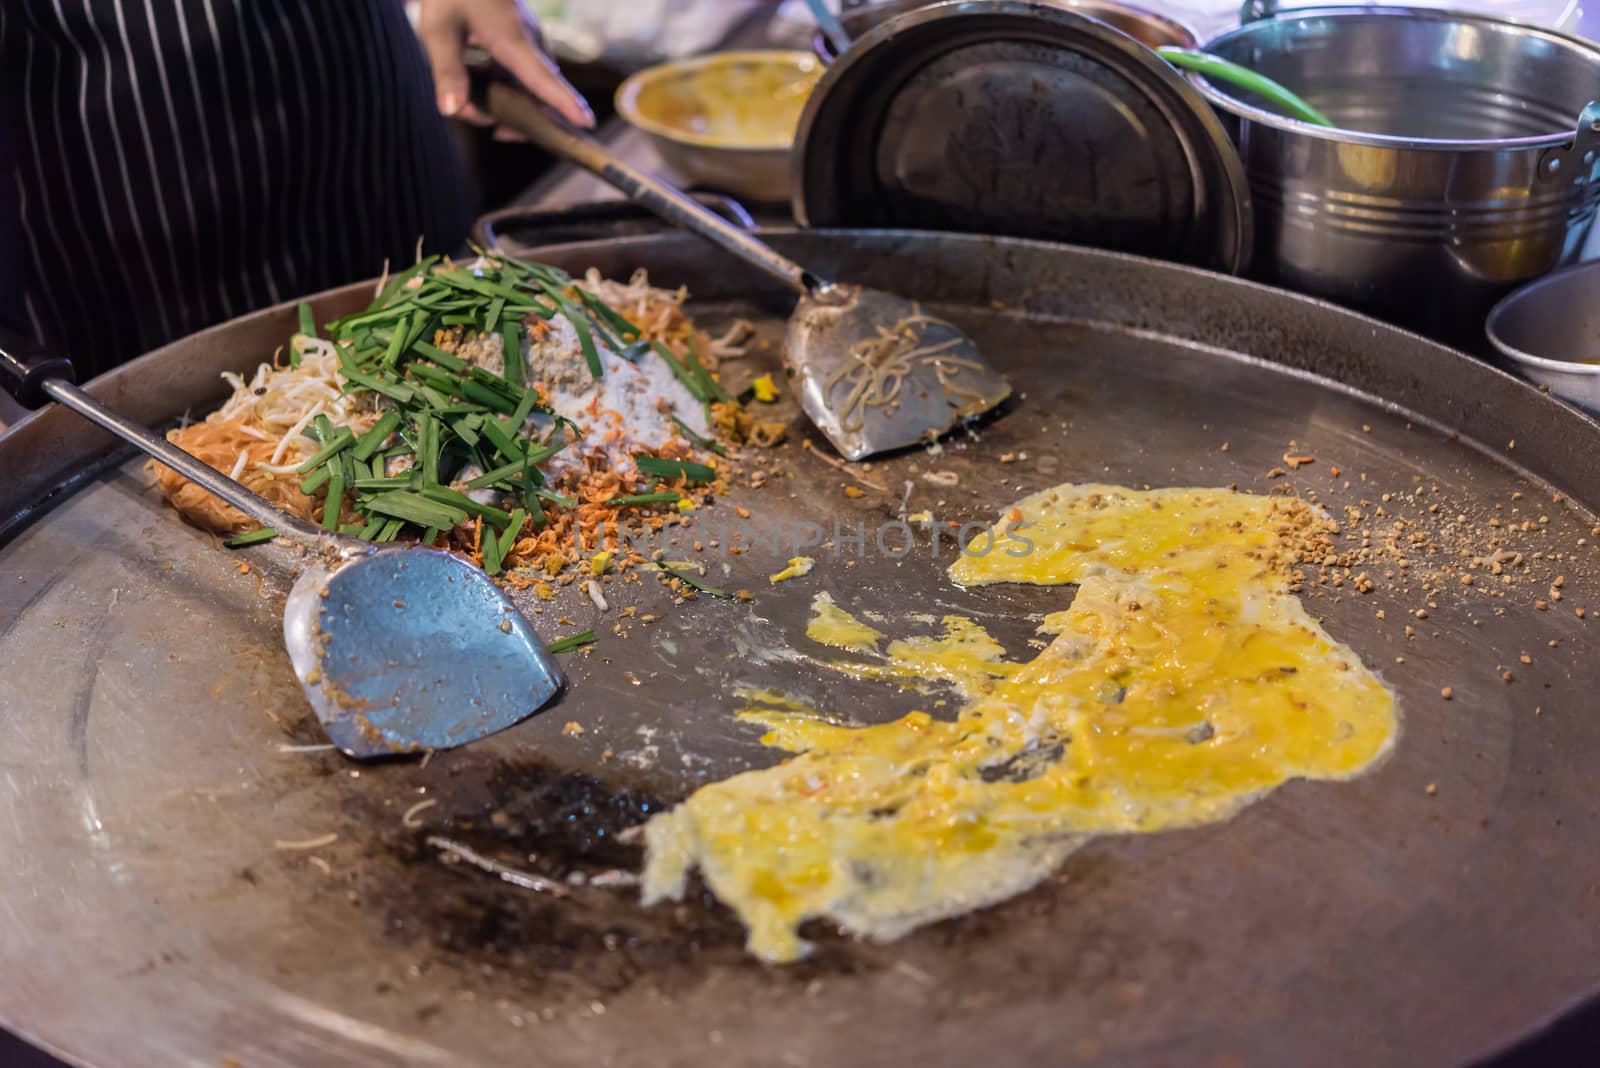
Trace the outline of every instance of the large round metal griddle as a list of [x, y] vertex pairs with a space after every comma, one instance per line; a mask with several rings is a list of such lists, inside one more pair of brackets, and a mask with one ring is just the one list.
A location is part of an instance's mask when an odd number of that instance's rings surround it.
[[[557, 899], [441, 858], [428, 836], [444, 836], [504, 865], [567, 880], [638, 864], [617, 832], [709, 779], [776, 758], [734, 719], [736, 685], [779, 687], [865, 722], [899, 715], [917, 701], [819, 669], [801, 631], [819, 589], [895, 634], [928, 629], [927, 612], [971, 614], [1024, 657], [1037, 613], [1066, 605], [1068, 589], [953, 589], [941, 576], [952, 551], [829, 556], [809, 578], [774, 588], [766, 580], [788, 548], [752, 546], [717, 583], [752, 589], [755, 601], [673, 604], [656, 581], [610, 587], [614, 611], [601, 618], [566, 589], [535, 618], [548, 635], [596, 625], [603, 642], [570, 662], [571, 690], [558, 706], [487, 742], [432, 758], [357, 768], [330, 752], [279, 752], [321, 740], [284, 657], [276, 627], [291, 558], [277, 549], [225, 553], [154, 499], [139, 467], [70, 415], [46, 411], [0, 440], [0, 856], [0, 1023], [86, 1065], [840, 1065], [844, 1064], [1363, 1065], [1459, 1063], [1502, 1047], [1600, 986], [1600, 795], [1592, 788], [1600, 748], [1591, 624], [1572, 607], [1600, 604], [1593, 568], [1600, 426], [1482, 364], [1333, 307], [1202, 272], [1120, 256], [1025, 242], [907, 234], [772, 234], [777, 247], [823, 272], [922, 296], [970, 330], [1019, 388], [1016, 406], [934, 457], [918, 451], [861, 472], [891, 491], [847, 498], [844, 475], [793, 445], [777, 454], [787, 474], [725, 499], [773, 521], [878, 525], [907, 507], [957, 519], [989, 517], [1021, 493], [1066, 480], [1312, 490], [1329, 509], [1430, 487], [1382, 507], [1427, 522], [1430, 499], [1479, 523], [1529, 520], [1528, 552], [1577, 554], [1506, 589], [1442, 588], [1422, 622], [1423, 592], [1400, 576], [1367, 595], [1325, 587], [1306, 604], [1399, 691], [1405, 726], [1393, 759], [1354, 783], [1292, 783], [1222, 826], [1092, 844], [1034, 892], [888, 945], [859, 944], [817, 925], [813, 960], [766, 968], [743, 956], [738, 923], [704, 897], [644, 911], [629, 888], [582, 885]], [[119, 409], [155, 423], [202, 411], [223, 393], [215, 374], [266, 358], [294, 326], [287, 306], [181, 341], [94, 384]], [[668, 236], [547, 250], [549, 261], [693, 286], [696, 312], [711, 328], [743, 315], [775, 339], [784, 304], [747, 271], [691, 238]], [[321, 296], [319, 319], [359, 306], [368, 286]], [[1318, 462], [1271, 479], [1292, 439]], [[770, 347], [727, 372], [734, 385], [777, 361]], [[1546, 570], [1564, 574], [1564, 599], [1536, 612]], [[661, 619], [610, 633], [626, 604]], [[338, 841], [308, 853], [273, 846], [328, 833]], [[928, 468], [958, 473], [953, 489], [921, 480]]]

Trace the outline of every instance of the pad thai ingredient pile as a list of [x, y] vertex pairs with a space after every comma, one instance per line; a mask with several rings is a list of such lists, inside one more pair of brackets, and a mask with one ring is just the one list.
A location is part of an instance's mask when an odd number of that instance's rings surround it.
[[[578, 283], [554, 268], [487, 255], [464, 267], [427, 259], [383, 285], [370, 308], [318, 330], [305, 304], [286, 365], [262, 364], [251, 378], [225, 375], [235, 393], [206, 421], [171, 432], [169, 439], [286, 509], [341, 533], [379, 542], [408, 538], [470, 554], [492, 574], [517, 566], [554, 574], [628, 517], [653, 528], [716, 488], [729, 451], [713, 437], [754, 428], [714, 375], [715, 352], [727, 346], [699, 335], [681, 307], [686, 294], [651, 287], [642, 271], [624, 284], [591, 276]], [[249, 519], [168, 470], [153, 468], [162, 492], [191, 521], [221, 534], [250, 528]], [[766, 442], [782, 437], [768, 425]]]

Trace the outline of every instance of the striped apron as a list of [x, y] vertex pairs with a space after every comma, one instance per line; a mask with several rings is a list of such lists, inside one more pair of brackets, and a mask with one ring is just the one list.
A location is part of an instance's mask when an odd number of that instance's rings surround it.
[[0, 317], [72, 358], [85, 378], [178, 336], [267, 305], [380, 273], [385, 261], [411, 263], [420, 236], [429, 250], [453, 251], [470, 223], [464, 176], [445, 124], [435, 112], [429, 68], [399, 0], [0, 0], [0, 302]]

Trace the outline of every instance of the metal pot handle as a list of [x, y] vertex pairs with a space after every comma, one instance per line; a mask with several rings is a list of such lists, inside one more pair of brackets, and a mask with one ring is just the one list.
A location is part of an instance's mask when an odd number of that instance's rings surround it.
[[1578, 119], [1574, 136], [1569, 143], [1548, 148], [1541, 156], [1539, 162], [1538, 181], [1549, 183], [1569, 181], [1579, 183], [1596, 180], [1597, 172], [1596, 164], [1600, 157], [1600, 100], [1593, 100], [1584, 107]]

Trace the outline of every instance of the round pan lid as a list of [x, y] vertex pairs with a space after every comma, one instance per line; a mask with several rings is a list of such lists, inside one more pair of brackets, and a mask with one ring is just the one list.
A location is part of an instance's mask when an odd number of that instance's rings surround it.
[[874, 28], [831, 65], [807, 103], [793, 153], [795, 216], [806, 226], [946, 230], [1030, 237], [1118, 250], [1239, 274], [1247, 268], [1252, 244], [1251, 206], [1243, 167], [1217, 116], [1180, 74], [1144, 45], [1100, 22], [1054, 5], [1013, 0], [956, 0], [911, 11]]

